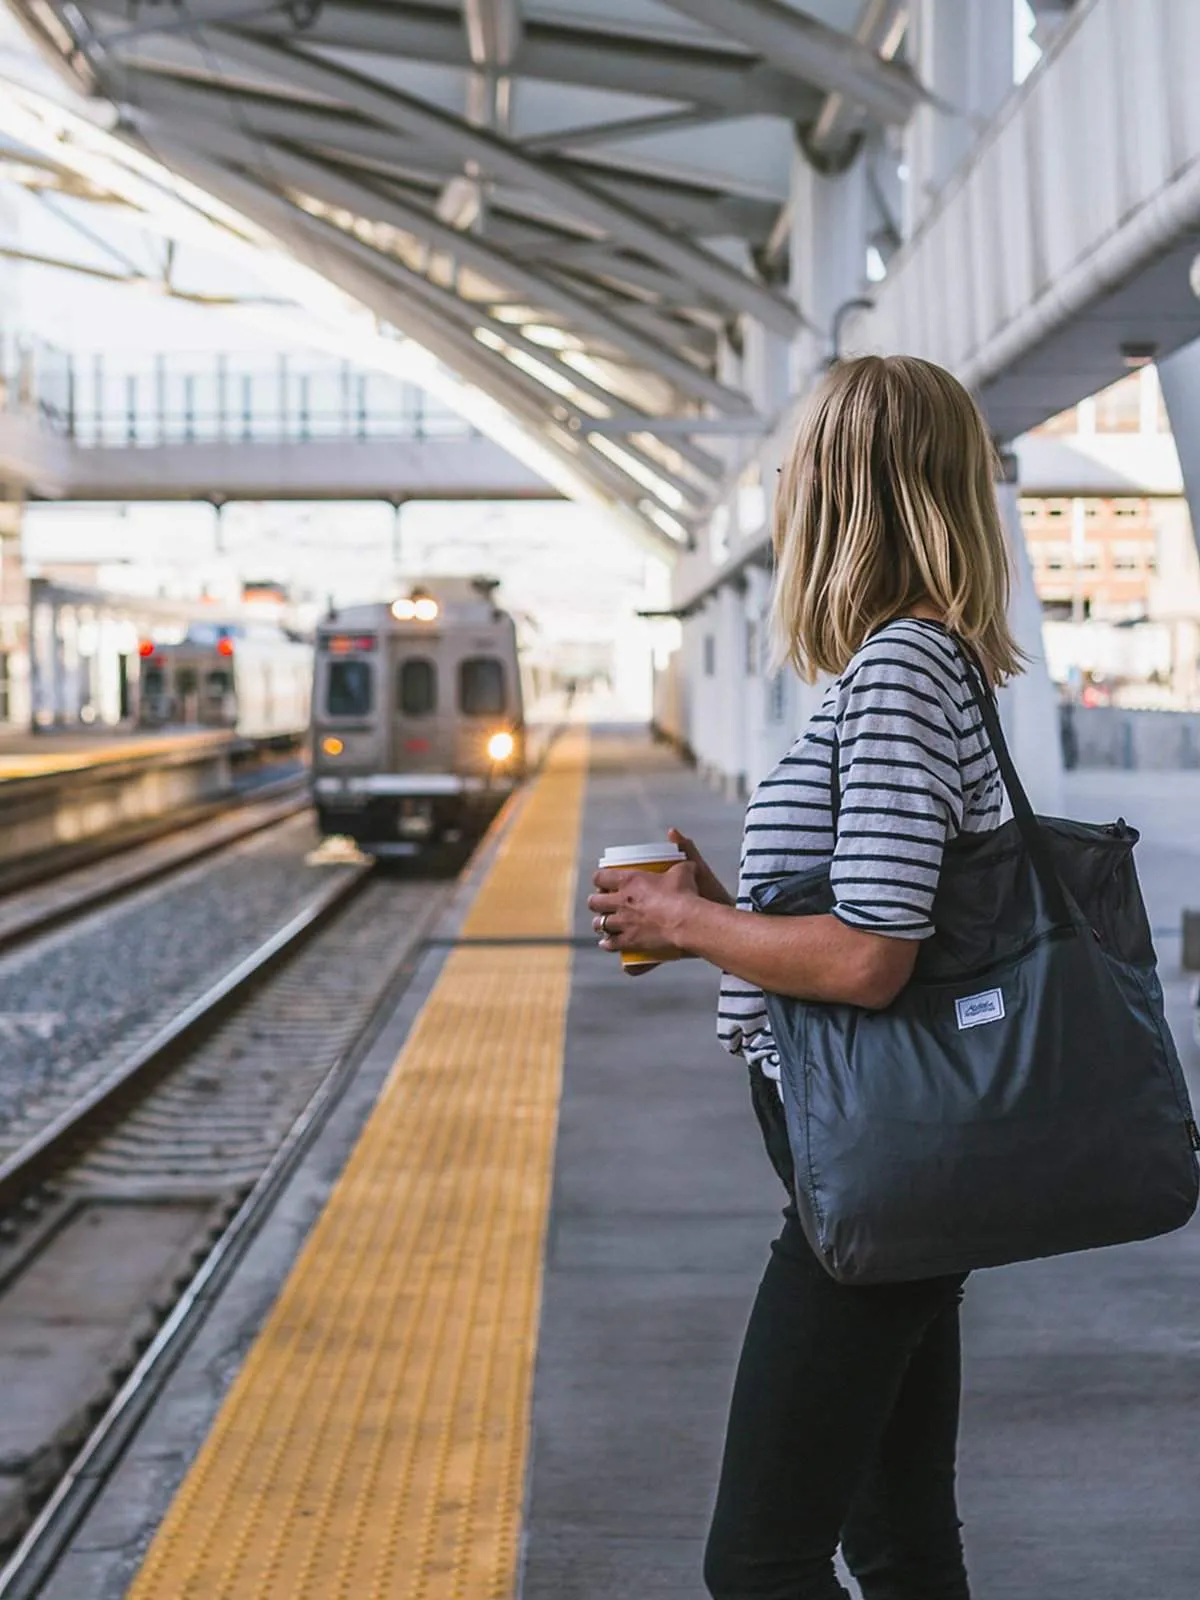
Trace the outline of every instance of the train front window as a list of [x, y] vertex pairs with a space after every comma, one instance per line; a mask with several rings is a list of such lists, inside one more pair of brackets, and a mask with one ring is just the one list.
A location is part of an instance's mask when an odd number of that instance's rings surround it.
[[365, 661], [342, 660], [329, 663], [326, 693], [326, 713], [334, 717], [365, 716], [371, 712], [373, 701], [373, 686], [371, 664]]
[[506, 700], [504, 666], [498, 658], [481, 656], [463, 659], [459, 667], [459, 711], [465, 716], [494, 717], [504, 714]]
[[402, 662], [399, 669], [397, 701], [401, 715], [408, 717], [419, 717], [428, 715], [436, 709], [437, 693], [436, 667], [432, 660], [422, 657], [410, 657]]

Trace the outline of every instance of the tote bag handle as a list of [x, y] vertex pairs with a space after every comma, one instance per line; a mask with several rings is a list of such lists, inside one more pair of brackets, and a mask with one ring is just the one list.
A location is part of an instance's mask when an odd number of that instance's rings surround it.
[[[1004, 734], [994, 690], [990, 684], [977, 653], [967, 641], [946, 629], [942, 629], [961, 653], [965, 661], [968, 690], [983, 723], [1016, 824], [1042, 887], [1053, 921], [1059, 925], [1070, 926], [1074, 923], [1065, 892], [1043, 832], [1019, 777]], [[841, 805], [840, 745], [835, 727], [831, 758], [830, 794], [833, 829], [836, 838]]]

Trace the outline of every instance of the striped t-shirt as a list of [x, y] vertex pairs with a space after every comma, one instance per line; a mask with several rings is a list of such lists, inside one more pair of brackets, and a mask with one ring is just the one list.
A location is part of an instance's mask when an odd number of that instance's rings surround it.
[[[999, 825], [1003, 800], [1001, 777], [969, 689], [963, 657], [940, 623], [905, 617], [888, 624], [868, 640], [829, 689], [803, 735], [753, 793], [746, 815], [737, 905], [749, 910], [752, 886], [829, 862], [835, 915], [848, 925], [899, 938], [922, 939], [934, 932], [930, 918], [945, 842], [961, 831], [986, 831]], [[718, 1031], [725, 1048], [758, 1064], [767, 1076], [778, 1079], [780, 1069], [761, 990], [727, 973], [721, 985]], [[835, 848], [830, 783], [835, 729], [839, 751], [841, 803]]]

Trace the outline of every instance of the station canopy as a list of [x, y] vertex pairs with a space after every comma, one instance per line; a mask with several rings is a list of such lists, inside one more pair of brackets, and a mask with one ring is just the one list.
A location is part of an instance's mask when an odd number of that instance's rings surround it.
[[793, 164], [799, 142], [813, 161], [836, 167], [868, 132], [905, 123], [922, 91], [897, 54], [907, 7], [883, 0], [661, 0], [307, 0], [235, 6], [227, 0], [8, 0], [12, 9], [83, 93], [113, 102], [119, 134], [267, 229], [292, 252], [491, 399], [602, 495], [674, 540], [684, 539], [726, 473], [721, 441], [761, 425], [725, 351], [741, 349], [752, 329], [789, 339], [802, 323], [787, 286]]

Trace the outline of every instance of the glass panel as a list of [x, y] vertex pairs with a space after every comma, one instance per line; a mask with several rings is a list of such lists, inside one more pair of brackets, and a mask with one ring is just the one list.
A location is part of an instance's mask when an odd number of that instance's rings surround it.
[[503, 714], [505, 707], [505, 685], [503, 665], [499, 659], [492, 657], [474, 657], [462, 660], [459, 669], [459, 710], [465, 716], [495, 716]]
[[362, 661], [334, 661], [329, 665], [326, 694], [326, 712], [332, 716], [365, 716], [371, 711], [373, 702], [373, 683], [370, 663]]
[[412, 657], [403, 661], [400, 667], [397, 699], [401, 714], [410, 717], [418, 717], [430, 714], [436, 707], [437, 692], [436, 683], [436, 669], [433, 661], [426, 658]]

